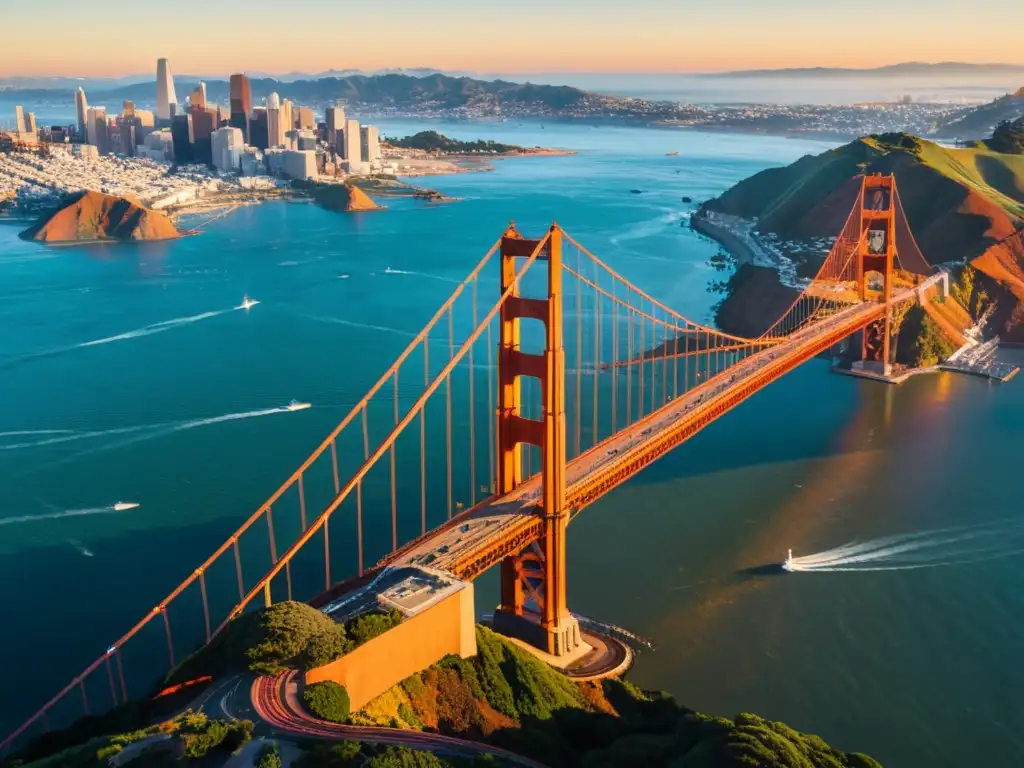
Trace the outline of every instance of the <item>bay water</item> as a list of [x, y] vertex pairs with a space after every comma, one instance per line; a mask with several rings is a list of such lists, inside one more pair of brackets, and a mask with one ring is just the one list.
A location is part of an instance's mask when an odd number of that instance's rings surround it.
[[[382, 133], [399, 136], [431, 127], [451, 136], [574, 149], [577, 155], [497, 160], [494, 171], [426, 179], [426, 184], [463, 200], [438, 207], [395, 199], [384, 212], [342, 216], [302, 202], [243, 207], [190, 237], [169, 243], [50, 249], [17, 239], [22, 223], [0, 223], [0, 602], [7, 696], [0, 705], [0, 731], [14, 727], [163, 598], [275, 490], [398, 355], [512, 220], [529, 237], [556, 221], [628, 279], [695, 321], [708, 321], [715, 296], [707, 291], [715, 245], [680, 225], [692, 206], [759, 170], [827, 149], [827, 144], [774, 138], [538, 123], [381, 121]], [[834, 375], [814, 360], [768, 388], [586, 511], [573, 523], [568, 544], [570, 605], [579, 613], [629, 628], [656, 646], [640, 655], [630, 677], [640, 686], [668, 690], [689, 707], [722, 715], [752, 711], [897, 766], [1018, 765], [1024, 748], [1023, 674], [1015, 656], [1024, 643], [1024, 585], [1013, 543], [1019, 535], [1020, 493], [1013, 480], [1024, 434], [1024, 389], [951, 374], [925, 375], [893, 388]], [[856, 541], [878, 553], [889, 536], [980, 535], [993, 528], [1006, 532], [1000, 544], [969, 558], [954, 543], [920, 551], [912, 569], [773, 573], [788, 550], [805, 556]], [[497, 599], [494, 573], [477, 582], [477, 611], [488, 613]], [[313, 403], [308, 411], [280, 411], [291, 398]], [[245, 293], [262, 303], [248, 312], [236, 309]], [[388, 528], [389, 507], [367, 512]], [[117, 501], [139, 503], [135, 510], [112, 512]]]

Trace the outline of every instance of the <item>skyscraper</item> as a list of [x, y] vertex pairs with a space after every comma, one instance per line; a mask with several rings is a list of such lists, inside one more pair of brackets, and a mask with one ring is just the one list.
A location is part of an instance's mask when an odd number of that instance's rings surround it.
[[309, 107], [294, 107], [294, 113], [295, 123], [293, 127], [301, 130], [314, 129], [316, 125], [313, 114], [313, 110]]
[[78, 126], [78, 131], [81, 138], [85, 139], [87, 135], [88, 104], [86, 96], [82, 87], [78, 87], [75, 95]]
[[340, 151], [339, 140], [339, 136], [343, 131], [345, 119], [344, 108], [337, 101], [335, 106], [326, 108], [325, 118], [327, 129], [327, 135], [326, 139], [329, 146], [336, 151]]
[[275, 91], [268, 96], [266, 104], [267, 112], [267, 125], [268, 137], [267, 141], [268, 147], [283, 146], [285, 139], [285, 133], [286, 129], [281, 110], [281, 102], [279, 96]]
[[380, 151], [378, 130], [375, 125], [362, 126], [361, 133], [361, 145], [362, 159], [366, 162], [372, 163], [380, 160], [381, 155]]
[[20, 105], [15, 105], [15, 132], [19, 133], [25, 131], [25, 119], [23, 107]]
[[262, 150], [268, 149], [269, 143], [268, 111], [266, 108], [258, 107], [253, 110], [252, 117], [250, 121], [250, 133], [248, 143], [252, 146]]
[[217, 169], [228, 172], [238, 171], [244, 144], [241, 130], [235, 127], [225, 126], [213, 132], [211, 139], [212, 164]]
[[249, 141], [249, 123], [252, 110], [251, 87], [249, 78], [243, 74], [231, 74], [230, 79], [230, 125], [240, 129], [244, 140]]
[[159, 120], [170, 120], [172, 115], [171, 106], [177, 104], [177, 100], [173, 80], [167, 59], [162, 58], [157, 60], [157, 108], [156, 113]]
[[200, 81], [194, 90], [190, 93], [190, 106], [204, 108], [207, 106], [207, 99], [206, 86], [205, 82]]
[[182, 115], [177, 115], [173, 118], [171, 130], [172, 134], [174, 161], [180, 164], [189, 164], [194, 160], [193, 149], [194, 136], [193, 131], [192, 114], [187, 113]]
[[358, 121], [353, 119], [346, 119], [344, 130], [344, 148], [343, 157], [351, 164], [359, 164], [362, 160], [361, 136], [360, 125]]
[[285, 134], [289, 131], [294, 129], [294, 103], [287, 99], [281, 100], [281, 121], [283, 134]]
[[109, 151], [108, 128], [108, 124], [104, 107], [90, 107], [87, 113], [87, 133], [88, 143], [97, 147], [99, 154], [105, 154]]

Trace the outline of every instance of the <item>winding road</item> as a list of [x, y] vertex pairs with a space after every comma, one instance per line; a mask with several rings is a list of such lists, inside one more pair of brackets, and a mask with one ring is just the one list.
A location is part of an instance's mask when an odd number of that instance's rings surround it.
[[290, 671], [276, 676], [262, 676], [253, 681], [250, 690], [251, 703], [258, 717], [280, 734], [335, 740], [351, 740], [369, 743], [410, 747], [438, 754], [472, 758], [480, 754], [490, 754], [515, 764], [537, 768], [546, 768], [543, 764], [508, 751], [482, 743], [431, 733], [403, 730], [386, 727], [342, 725], [318, 719], [306, 713], [299, 702], [297, 672]]

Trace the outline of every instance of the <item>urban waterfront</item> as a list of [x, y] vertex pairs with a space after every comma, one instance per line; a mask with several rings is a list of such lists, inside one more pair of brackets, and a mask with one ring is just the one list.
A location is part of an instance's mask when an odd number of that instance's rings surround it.
[[[0, 340], [0, 395], [6, 403], [0, 471], [3, 600], [10, 623], [26, 631], [4, 634], [4, 653], [24, 660], [9, 681], [27, 693], [3, 704], [5, 727], [46, 698], [175, 585], [283, 480], [389, 364], [510, 221], [530, 235], [556, 220], [633, 282], [696, 320], [707, 320], [715, 296], [705, 291], [716, 247], [680, 225], [689, 206], [680, 197], [701, 201], [765, 166], [786, 163], [828, 145], [777, 139], [548, 124], [380, 123], [382, 132], [400, 135], [430, 126], [456, 138], [485, 138], [579, 150], [578, 156], [501, 160], [494, 172], [437, 178], [431, 185], [464, 201], [436, 208], [399, 200], [387, 212], [345, 218], [302, 203], [242, 208], [191, 239], [132, 247], [46, 250], [17, 240], [15, 225], [0, 226], [0, 315], [14, 332]], [[1020, 583], [1014, 556], [952, 567], [905, 571], [764, 576], [750, 569], [781, 561], [788, 547], [803, 555], [852, 541], [1003, 520], [1012, 515], [1019, 492], [1011, 483], [1024, 398], [1016, 381], [1004, 387], [948, 374], [917, 378], [897, 389], [833, 376], [816, 360], [756, 397], [583, 514], [570, 530], [569, 561], [571, 608], [650, 638], [657, 650], [641, 655], [631, 678], [641, 686], [667, 689], [689, 706], [718, 714], [755, 711], [892, 764], [969, 764], [981, 752], [993, 765], [1010, 764], [1021, 748], [1020, 677], [1012, 655], [1022, 641]], [[28, 521], [19, 518], [101, 507], [121, 500], [142, 504], [131, 512]], [[477, 611], [488, 612], [497, 598], [493, 573], [478, 584]], [[271, 411], [295, 397], [315, 407], [295, 414]], [[249, 313], [233, 311], [245, 293], [263, 302]], [[67, 647], [69, 626], [79, 642]]]

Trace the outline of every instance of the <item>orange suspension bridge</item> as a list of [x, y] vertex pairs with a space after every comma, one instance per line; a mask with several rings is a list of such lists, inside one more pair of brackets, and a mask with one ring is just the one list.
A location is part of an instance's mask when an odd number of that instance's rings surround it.
[[885, 371], [890, 363], [893, 307], [929, 299], [947, 277], [932, 270], [914, 242], [892, 177], [864, 177], [848, 219], [817, 275], [800, 291], [787, 311], [758, 338], [742, 338], [693, 322], [635, 287], [555, 224], [540, 239], [527, 239], [510, 226], [366, 395], [285, 483], [185, 580], [2, 743], [0, 753], [22, 739], [150, 693], [152, 683], [246, 609], [292, 598], [322, 603], [388, 565], [421, 564], [470, 580], [496, 564], [501, 567], [501, 599], [493, 621], [556, 656], [571, 653], [580, 641], [578, 625], [567, 605], [565, 558], [568, 525], [579, 512], [770, 383], [848, 338], [859, 338], [861, 358]]

